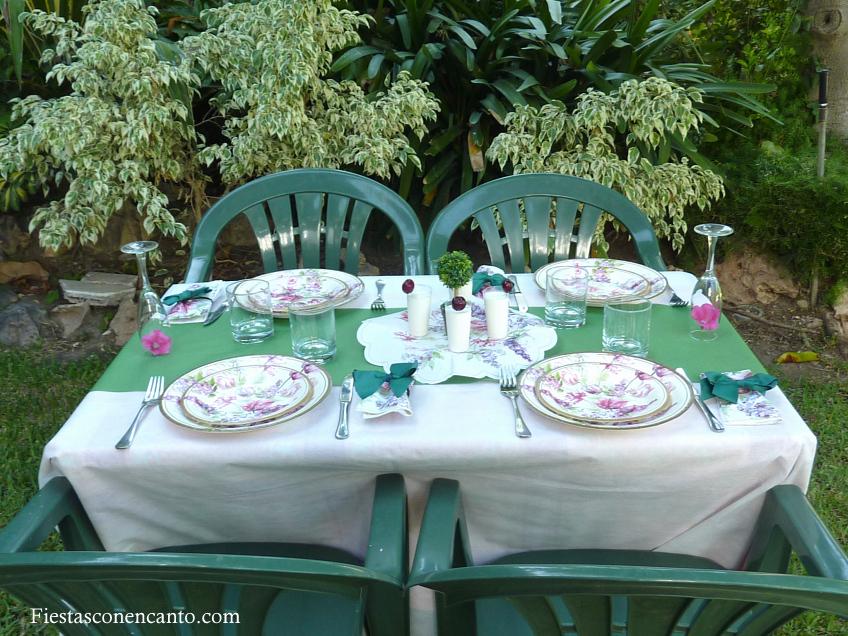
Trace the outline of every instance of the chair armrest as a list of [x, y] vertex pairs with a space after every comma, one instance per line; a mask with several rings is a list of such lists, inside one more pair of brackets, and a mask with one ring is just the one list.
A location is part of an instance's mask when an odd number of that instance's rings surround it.
[[821, 577], [848, 580], [848, 558], [799, 488], [791, 484], [773, 487], [767, 494], [763, 509], [759, 518], [747, 561], [747, 569], [762, 571], [785, 571], [791, 550], [797, 554], [809, 574]]
[[471, 557], [459, 486], [457, 480], [437, 479], [432, 482], [415, 553], [408, 583], [411, 586], [417, 584], [418, 580], [432, 573], [472, 565], [473, 561]]
[[368, 546], [364, 564], [366, 568], [393, 578], [402, 584], [404, 580], [408, 561], [407, 510], [405, 482], [400, 474], [385, 474], [377, 477], [375, 489]]
[[58, 525], [67, 549], [102, 551], [103, 547], [91, 523], [69, 481], [63, 477], [56, 477], [49, 481], [0, 532], [0, 553], [35, 551]]

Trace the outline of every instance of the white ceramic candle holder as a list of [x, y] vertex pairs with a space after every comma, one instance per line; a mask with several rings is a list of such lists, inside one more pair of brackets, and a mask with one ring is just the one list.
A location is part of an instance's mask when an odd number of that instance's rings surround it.
[[471, 322], [471, 309], [469, 305], [459, 311], [450, 306], [446, 306], [445, 311], [446, 327], [448, 339], [448, 347], [451, 352], [458, 353], [462, 353], [468, 351], [470, 342]]
[[487, 330], [487, 335], [489, 340], [500, 340], [506, 338], [508, 334], [509, 310], [509, 301], [508, 296], [505, 292], [498, 290], [490, 289], [483, 293]]
[[417, 338], [426, 336], [428, 332], [430, 314], [431, 294], [431, 289], [423, 285], [416, 285], [412, 292], [407, 295], [408, 326], [410, 335]]

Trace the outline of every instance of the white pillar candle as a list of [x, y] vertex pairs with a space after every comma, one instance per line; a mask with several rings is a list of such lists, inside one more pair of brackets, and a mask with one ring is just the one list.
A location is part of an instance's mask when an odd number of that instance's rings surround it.
[[428, 331], [430, 315], [431, 295], [431, 291], [430, 287], [422, 285], [416, 285], [412, 292], [407, 295], [408, 326], [410, 335], [414, 337], [423, 337], [427, 335]]
[[471, 307], [467, 306], [459, 312], [448, 305], [445, 309], [446, 326], [448, 339], [448, 347], [451, 352], [460, 353], [465, 352], [469, 349], [471, 325]]
[[498, 291], [491, 289], [483, 293], [488, 338], [491, 340], [500, 340], [506, 338], [508, 333], [509, 306], [507, 294], [502, 291]]

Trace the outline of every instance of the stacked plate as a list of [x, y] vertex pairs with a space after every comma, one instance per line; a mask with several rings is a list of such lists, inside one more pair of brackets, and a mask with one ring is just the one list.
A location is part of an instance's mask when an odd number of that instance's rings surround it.
[[237, 432], [259, 429], [277, 425], [306, 413], [323, 400], [329, 392], [332, 385], [331, 379], [325, 371], [317, 366], [289, 356], [269, 355], [252, 355], [223, 360], [204, 365], [181, 376], [165, 390], [160, 407], [165, 417], [177, 424], [188, 428], [210, 432]]
[[258, 276], [255, 280], [264, 280], [270, 283], [273, 315], [277, 318], [288, 318], [288, 307], [294, 304], [303, 305], [325, 305], [340, 306], [358, 297], [364, 289], [364, 283], [358, 277], [348, 273], [334, 270], [310, 268], [279, 271]]
[[527, 368], [520, 378], [520, 392], [525, 401], [537, 412], [555, 420], [584, 427], [608, 429], [628, 429], [650, 427], [672, 420], [686, 411], [692, 402], [693, 392], [689, 381], [672, 370], [647, 360], [619, 354], [601, 352], [567, 354], [541, 361]]
[[669, 286], [666, 278], [660, 273], [646, 266], [632, 262], [610, 259], [586, 258], [588, 259], [573, 259], [551, 263], [537, 270], [535, 274], [535, 283], [545, 290], [547, 273], [553, 269], [564, 267], [581, 268], [587, 270], [589, 278], [587, 297], [587, 304], [591, 306], [602, 306], [606, 303], [653, 298], [663, 292]]

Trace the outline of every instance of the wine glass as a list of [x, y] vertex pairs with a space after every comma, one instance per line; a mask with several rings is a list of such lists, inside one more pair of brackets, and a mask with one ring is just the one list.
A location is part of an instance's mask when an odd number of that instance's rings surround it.
[[141, 281], [141, 288], [138, 301], [138, 333], [141, 338], [157, 329], [170, 326], [167, 312], [160, 298], [152, 288], [149, 281], [147, 270], [147, 254], [157, 248], [158, 244], [153, 241], [135, 241], [126, 244], [121, 247], [123, 253], [136, 255], [139, 276]]
[[689, 332], [693, 339], [703, 341], [711, 341], [716, 339], [722, 304], [722, 291], [715, 270], [715, 259], [716, 247], [718, 238], [731, 235], [734, 229], [726, 225], [714, 223], [706, 223], [695, 226], [694, 231], [699, 234], [707, 237], [708, 251], [707, 266], [705, 271], [696, 284], [691, 298], [692, 316], [698, 323], [698, 327]]

